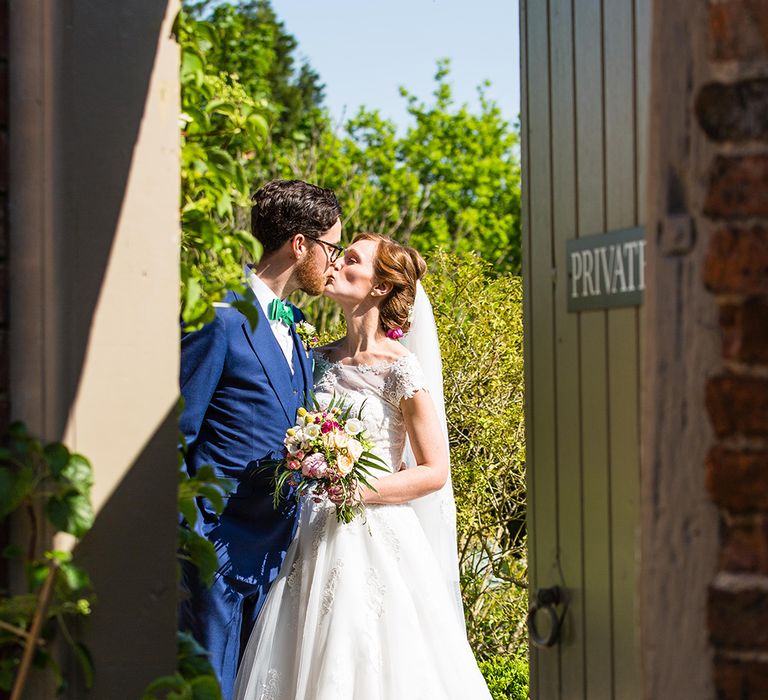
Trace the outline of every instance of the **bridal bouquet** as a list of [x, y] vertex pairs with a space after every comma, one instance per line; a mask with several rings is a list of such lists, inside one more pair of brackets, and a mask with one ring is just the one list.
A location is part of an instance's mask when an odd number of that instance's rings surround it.
[[364, 511], [364, 505], [359, 498], [359, 485], [363, 484], [373, 489], [368, 479], [372, 476], [371, 470], [389, 471], [383, 461], [371, 451], [372, 445], [362, 421], [362, 406], [355, 417], [351, 417], [351, 407], [334, 397], [325, 409], [316, 403], [312, 410], [299, 408], [296, 424], [287, 430], [284, 441], [285, 449], [284, 459], [278, 463], [275, 471], [276, 485], [274, 496], [275, 508], [279, 504], [284, 485], [295, 487], [297, 500], [309, 488], [313, 498], [320, 499], [326, 497], [335, 505], [337, 521], [348, 523]]

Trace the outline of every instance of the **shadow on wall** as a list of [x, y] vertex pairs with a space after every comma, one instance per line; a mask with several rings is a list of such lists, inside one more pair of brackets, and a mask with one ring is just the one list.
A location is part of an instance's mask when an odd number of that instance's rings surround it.
[[122, 698], [139, 698], [143, 689], [155, 678], [173, 673], [176, 665], [176, 527], [168, 524], [168, 514], [176, 512], [177, 469], [178, 459], [175, 442], [178, 431], [178, 415], [174, 406], [109, 499], [102, 507], [92, 528], [75, 549], [75, 562], [90, 574], [96, 598], [91, 616], [83, 626], [81, 638], [93, 655], [95, 671], [94, 685], [90, 692], [84, 691], [75, 659], [69, 665], [70, 677], [78, 679], [68, 693], [69, 698], [115, 698], [116, 688]]
[[62, 435], [70, 407], [74, 401], [83, 367], [93, 315], [98, 302], [117, 229], [142, 120], [162, 26], [170, 0], [112, 0], [108, 2], [86, 3], [67, 0], [55, 3], [56, 23], [61, 30], [56, 36], [55, 54], [54, 136], [55, 210], [53, 262], [54, 298], [58, 301], [54, 332], [62, 363], [58, 376], [56, 416], [59, 423], [53, 427], [53, 434]]

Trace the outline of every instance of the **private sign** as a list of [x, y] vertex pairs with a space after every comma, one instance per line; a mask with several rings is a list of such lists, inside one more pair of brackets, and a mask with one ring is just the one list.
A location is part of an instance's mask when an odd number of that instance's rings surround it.
[[645, 285], [645, 241], [643, 228], [625, 229], [573, 239], [566, 242], [567, 271], [568, 276], [567, 293], [567, 311], [589, 310], [638, 305], [642, 304]]

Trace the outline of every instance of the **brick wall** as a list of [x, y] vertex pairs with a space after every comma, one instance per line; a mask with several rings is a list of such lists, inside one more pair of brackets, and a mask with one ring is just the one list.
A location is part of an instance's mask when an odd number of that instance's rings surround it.
[[768, 697], [768, 3], [763, 0], [724, 0], [709, 2], [708, 58], [714, 80], [700, 89], [694, 103], [698, 124], [717, 151], [711, 165], [702, 208], [712, 230], [703, 274], [706, 287], [717, 297], [722, 345], [722, 369], [706, 383], [706, 407], [717, 439], [706, 460], [706, 486], [721, 515], [721, 539], [718, 571], [709, 589], [707, 622], [714, 653], [714, 680], [720, 700], [755, 700]]

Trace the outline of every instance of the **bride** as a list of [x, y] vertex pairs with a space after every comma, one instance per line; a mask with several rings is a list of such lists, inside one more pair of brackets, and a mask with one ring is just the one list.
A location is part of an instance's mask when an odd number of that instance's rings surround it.
[[[333, 503], [303, 498], [298, 530], [260, 614], [241, 661], [234, 697], [240, 700], [468, 700], [491, 698], [467, 641], [459, 592], [455, 532], [455, 508], [452, 496], [442, 394], [440, 356], [431, 308], [419, 281], [427, 266], [416, 251], [377, 234], [360, 234], [333, 267], [324, 292], [344, 309], [348, 335], [316, 352], [315, 397], [323, 405], [335, 394], [363, 407], [363, 419], [376, 451], [392, 471], [374, 481], [375, 491], [364, 488], [359, 492], [367, 511], [349, 524], [337, 523]], [[395, 340], [402, 330], [407, 332], [403, 345]], [[409, 468], [399, 469], [404, 458]]]

